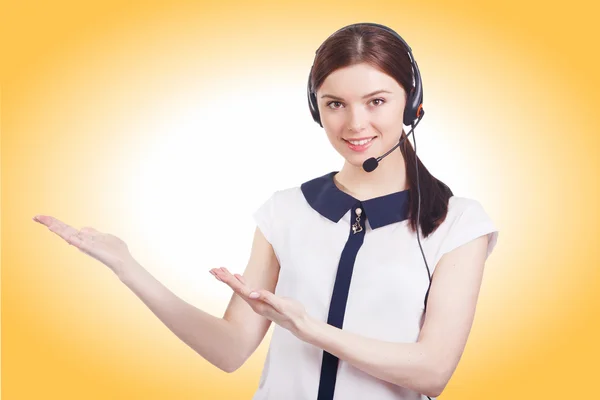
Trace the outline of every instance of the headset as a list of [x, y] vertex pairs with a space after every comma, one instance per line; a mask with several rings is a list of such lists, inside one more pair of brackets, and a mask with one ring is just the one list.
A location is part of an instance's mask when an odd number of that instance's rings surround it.
[[[357, 26], [372, 26], [381, 28], [391, 33], [402, 42], [406, 49], [410, 58], [412, 66], [415, 85], [408, 95], [404, 112], [403, 121], [404, 125], [409, 126], [424, 114], [422, 105], [423, 101], [423, 94], [421, 78], [417, 63], [412, 54], [412, 49], [400, 35], [390, 28], [386, 26], [374, 23], [359, 23], [344, 27], [333, 33], [330, 37], [341, 31]], [[312, 65], [310, 73], [307, 87], [308, 103], [311, 114], [314, 120], [323, 128], [317, 104], [316, 93], [311, 89], [310, 78], [314, 64]], [[315, 55], [317, 55], [323, 45], [316, 50]]]
[[[367, 159], [363, 164], [363, 169], [367, 172], [372, 172], [378, 165], [381, 160], [402, 144], [405, 139], [412, 133], [424, 115], [423, 104], [423, 92], [421, 76], [411, 48], [399, 34], [390, 28], [381, 24], [363, 22], [346, 26], [333, 33], [330, 38], [341, 31], [358, 26], [371, 26], [380, 28], [392, 34], [402, 42], [409, 56], [412, 67], [414, 82], [414, 86], [408, 94], [403, 115], [403, 124], [412, 128], [407, 135], [401, 138], [395, 146], [383, 155], [379, 157]], [[309, 74], [307, 89], [308, 104], [313, 119], [323, 128], [318, 107], [316, 93], [311, 86], [311, 78], [314, 61]], [[432, 279], [429, 267], [420, 241], [419, 228], [419, 223], [417, 223], [416, 235], [420, 250], [428, 273], [429, 285], [425, 296], [424, 305], [424, 313], [426, 312], [427, 302]], [[419, 177], [418, 170], [418, 159], [416, 155], [417, 149], [415, 135], [413, 135], [413, 141], [415, 153], [415, 158], [417, 182], [418, 200], [417, 221], [420, 222], [420, 210], [421, 198]], [[315, 59], [318, 54], [323, 44], [315, 51]], [[430, 396], [425, 396], [430, 400]]]

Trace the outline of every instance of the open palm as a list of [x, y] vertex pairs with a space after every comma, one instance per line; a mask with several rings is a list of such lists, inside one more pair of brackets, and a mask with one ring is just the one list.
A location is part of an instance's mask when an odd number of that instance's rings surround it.
[[36, 215], [33, 220], [45, 226], [51, 231], [55, 233], [71, 245], [77, 248], [82, 252], [96, 259], [106, 265], [120, 277], [125, 264], [133, 259], [125, 242], [119, 238], [111, 234], [101, 232], [91, 227], [85, 227], [78, 230], [53, 217], [44, 215]]

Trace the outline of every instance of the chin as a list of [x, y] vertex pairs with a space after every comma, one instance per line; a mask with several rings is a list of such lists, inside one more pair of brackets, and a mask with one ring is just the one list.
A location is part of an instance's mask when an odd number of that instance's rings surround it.
[[371, 146], [371, 147], [362, 152], [356, 152], [351, 150], [347, 147], [342, 147], [339, 152], [349, 164], [360, 166], [364, 163], [364, 161], [372, 157], [377, 157], [383, 154], [379, 148], [379, 146]]
[[371, 152], [366, 152], [362, 154], [352, 154], [344, 153], [346, 154], [341, 154], [344, 158], [346, 162], [346, 163], [358, 168], [362, 169], [363, 163], [368, 159], [372, 157], [376, 157], [374, 154], [373, 156]]

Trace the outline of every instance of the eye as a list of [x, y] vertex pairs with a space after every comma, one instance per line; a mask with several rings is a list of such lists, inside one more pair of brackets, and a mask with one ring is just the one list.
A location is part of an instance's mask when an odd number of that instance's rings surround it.
[[[385, 103], [385, 100], [381, 98], [375, 98], [377, 99], [373, 99], [372, 102], [373, 102], [375, 106], [379, 106]], [[376, 105], [375, 102], [378, 102]]]
[[340, 108], [338, 107], [332, 107], [332, 105], [337, 105], [341, 106], [341, 102], [337, 101], [332, 101], [328, 103], [327, 102], [327, 107], [334, 109]]

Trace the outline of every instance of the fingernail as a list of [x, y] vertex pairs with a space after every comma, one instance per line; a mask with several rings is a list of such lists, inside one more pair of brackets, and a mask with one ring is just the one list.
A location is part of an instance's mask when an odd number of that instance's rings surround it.
[[249, 296], [249, 298], [255, 299], [259, 297], [259, 293], [255, 292], [251, 292]]

